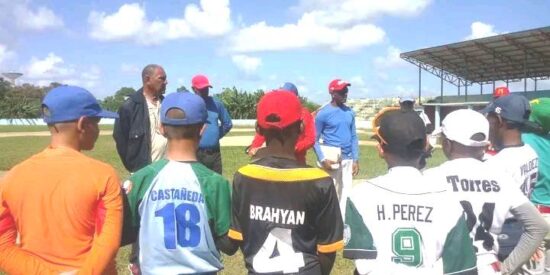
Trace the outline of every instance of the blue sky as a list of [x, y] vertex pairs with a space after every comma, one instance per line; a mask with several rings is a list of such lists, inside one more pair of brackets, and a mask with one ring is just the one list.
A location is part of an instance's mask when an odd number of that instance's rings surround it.
[[[418, 87], [416, 67], [399, 59], [400, 52], [504, 33], [518, 31], [550, 25], [547, 13], [550, 9], [550, 1], [540, 0], [518, 1], [384, 0], [254, 0], [186, 0], [125, 1], [119, 0], [84, 1], [38, 0], [0, 0], [0, 71], [19, 71], [25, 75], [18, 81], [44, 85], [52, 81], [84, 86], [100, 98], [110, 95], [123, 86], [141, 87], [140, 72], [145, 64], [156, 63], [166, 68], [169, 84], [166, 92], [171, 92], [181, 85], [189, 87], [191, 77], [197, 73], [206, 74], [217, 92], [222, 88], [234, 86], [247, 90], [276, 88], [286, 81], [296, 82], [301, 94], [317, 102], [328, 100], [327, 84], [336, 77], [352, 82], [350, 98], [374, 98], [416, 93]], [[428, 73], [423, 73], [423, 89], [427, 95], [439, 95], [439, 80]], [[445, 85], [448, 94], [456, 92], [456, 87]], [[539, 88], [550, 88], [550, 82], [539, 82]], [[511, 88], [522, 88], [524, 83], [514, 83]]]

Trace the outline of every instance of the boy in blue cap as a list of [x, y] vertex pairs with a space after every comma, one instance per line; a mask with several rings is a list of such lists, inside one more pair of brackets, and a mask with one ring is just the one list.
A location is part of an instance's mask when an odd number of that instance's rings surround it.
[[174, 93], [165, 97], [161, 109], [161, 132], [168, 140], [166, 158], [155, 162], [141, 169], [131, 176], [127, 186], [129, 209], [125, 236], [134, 235], [139, 232], [139, 261], [142, 274], [192, 274], [215, 273], [223, 268], [219, 249], [228, 254], [233, 254], [237, 248], [233, 246], [227, 236], [230, 224], [230, 189], [228, 181], [218, 174], [198, 162], [196, 154], [199, 143], [207, 118], [207, 112], [205, 104], [201, 97], [192, 93]]
[[[119, 248], [122, 225], [122, 202], [120, 182], [115, 170], [109, 165], [84, 155], [81, 150], [92, 150], [99, 134], [98, 122], [103, 118], [118, 118], [117, 114], [103, 110], [90, 92], [82, 88], [73, 86], [61, 86], [51, 90], [45, 97], [42, 103], [42, 114], [51, 134], [51, 140], [48, 148], [17, 165], [8, 173], [0, 184], [0, 269], [10, 274], [50, 274], [71, 271], [83, 274], [116, 274], [114, 259]], [[20, 235], [20, 245], [15, 244], [16, 234]]]
[[[490, 127], [489, 137], [492, 145], [495, 149], [497, 153], [493, 156], [488, 158], [486, 163], [493, 169], [512, 179], [516, 188], [520, 189], [526, 197], [530, 197], [534, 185], [537, 181], [538, 171], [538, 155], [532, 147], [522, 141], [521, 133], [528, 129], [536, 128], [535, 124], [528, 120], [531, 112], [529, 101], [524, 96], [517, 94], [509, 94], [509, 95], [498, 97], [485, 108], [482, 112], [486, 114]], [[518, 242], [521, 234], [524, 230], [516, 219], [507, 219], [503, 227], [499, 241], [499, 255], [500, 259], [505, 259]], [[533, 266], [523, 266], [523, 270], [529, 270], [534, 271]]]

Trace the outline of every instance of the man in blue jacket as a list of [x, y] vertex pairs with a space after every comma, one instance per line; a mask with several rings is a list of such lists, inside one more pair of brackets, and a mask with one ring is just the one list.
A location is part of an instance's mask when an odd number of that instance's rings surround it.
[[209, 89], [212, 88], [207, 77], [203, 75], [197, 75], [192, 78], [192, 88], [195, 93], [204, 99], [208, 113], [208, 116], [205, 129], [200, 140], [197, 156], [198, 160], [204, 165], [210, 169], [222, 175], [222, 163], [219, 140], [230, 131], [233, 125], [229, 114], [222, 102], [215, 98], [209, 96]]

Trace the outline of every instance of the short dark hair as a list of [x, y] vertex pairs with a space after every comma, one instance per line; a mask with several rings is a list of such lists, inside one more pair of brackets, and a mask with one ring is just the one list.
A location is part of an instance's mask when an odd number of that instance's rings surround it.
[[425, 145], [426, 139], [417, 139], [406, 146], [405, 149], [394, 149], [394, 147], [389, 146], [385, 143], [381, 142], [382, 149], [386, 152], [388, 152], [401, 159], [407, 161], [411, 161], [419, 159], [425, 152]]
[[303, 121], [299, 120], [282, 129], [264, 129], [260, 127], [261, 135], [265, 136], [266, 142], [266, 143], [270, 141], [271, 140], [275, 139], [284, 144], [287, 139], [286, 137], [287, 137], [295, 131], [298, 132], [300, 131], [301, 122]]
[[[163, 124], [165, 130], [165, 134], [166, 138], [171, 139], [190, 139], [195, 137], [199, 134], [202, 127], [204, 123], [195, 124], [176, 126]], [[185, 118], [185, 113], [180, 109], [176, 108], [172, 108], [167, 111], [166, 117], [173, 119], [181, 119]]]
[[146, 77], [148, 77], [154, 74], [154, 72], [159, 68], [163, 68], [159, 65], [155, 64], [149, 64], [145, 66], [142, 71], [142, 81], [145, 81]]
[[413, 101], [403, 101], [405, 102], [400, 102], [400, 105], [402, 108], [413, 109], [414, 107], [415, 102]]

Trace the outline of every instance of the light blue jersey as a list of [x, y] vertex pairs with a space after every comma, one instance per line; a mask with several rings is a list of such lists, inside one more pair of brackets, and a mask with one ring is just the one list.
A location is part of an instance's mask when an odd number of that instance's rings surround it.
[[132, 186], [129, 196], [130, 209], [132, 213], [132, 219], [139, 228], [139, 241], [140, 247], [139, 258], [142, 274], [191, 274], [220, 271], [223, 267], [220, 258], [220, 254], [216, 248], [213, 236], [222, 236], [228, 232], [230, 221], [230, 197], [229, 184], [224, 178], [208, 169], [201, 164], [161, 160], [150, 165], [135, 173], [131, 178]]

